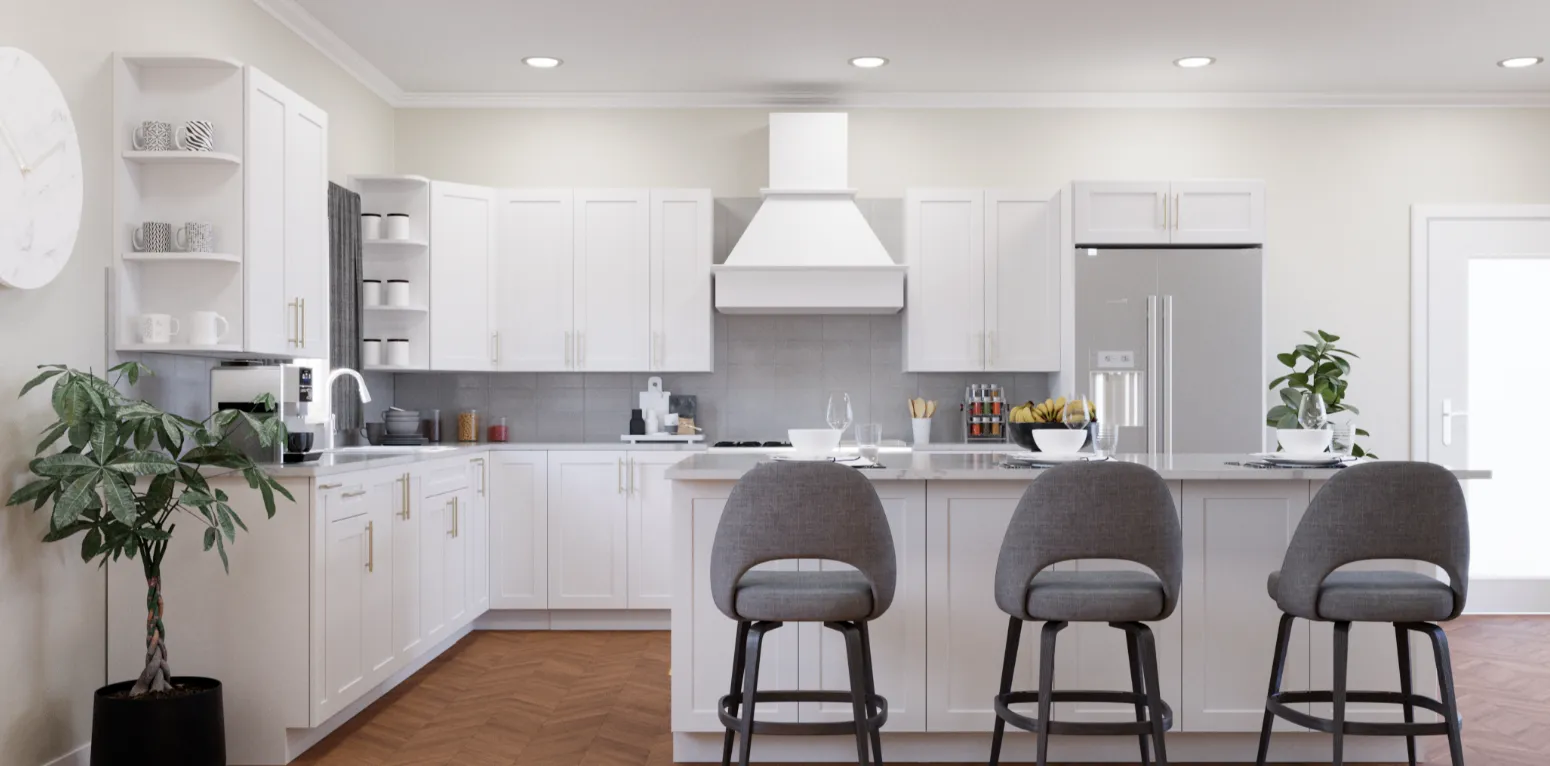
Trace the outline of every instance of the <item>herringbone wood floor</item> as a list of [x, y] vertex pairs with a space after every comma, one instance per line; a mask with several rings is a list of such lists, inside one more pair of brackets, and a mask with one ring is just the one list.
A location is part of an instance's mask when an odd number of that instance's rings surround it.
[[[667, 766], [672, 763], [669, 725], [668, 636], [664, 633], [547, 632], [475, 632], [295, 762], [301, 766], [557, 766]], [[1466, 760], [1470, 766], [1545, 766], [1550, 763], [1550, 618], [1467, 617], [1449, 626], [1465, 733]], [[1445, 743], [1428, 740], [1429, 763], [1447, 763]]]

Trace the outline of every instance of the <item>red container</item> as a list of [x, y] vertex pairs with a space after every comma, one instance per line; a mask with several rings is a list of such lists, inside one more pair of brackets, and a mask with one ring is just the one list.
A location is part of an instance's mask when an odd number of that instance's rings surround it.
[[509, 435], [506, 419], [503, 417], [498, 419], [488, 428], [488, 441], [494, 443], [504, 443], [508, 441]]

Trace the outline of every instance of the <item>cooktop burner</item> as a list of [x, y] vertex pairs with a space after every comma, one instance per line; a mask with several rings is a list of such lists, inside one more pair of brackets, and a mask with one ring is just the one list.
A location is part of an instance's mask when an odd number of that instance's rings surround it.
[[789, 441], [719, 441], [712, 445], [717, 448], [788, 448], [792, 446]]

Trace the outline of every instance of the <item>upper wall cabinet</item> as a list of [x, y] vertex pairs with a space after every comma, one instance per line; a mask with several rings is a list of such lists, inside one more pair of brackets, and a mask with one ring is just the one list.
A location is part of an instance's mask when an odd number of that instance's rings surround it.
[[906, 195], [907, 306], [905, 314], [906, 372], [958, 372], [973, 371], [1034, 372], [1059, 370], [1061, 315], [1060, 201], [1022, 192], [970, 190], [909, 190]]
[[711, 371], [713, 352], [712, 277], [713, 200], [709, 189], [662, 190], [652, 190], [650, 199], [651, 277], [651, 321], [650, 370], [655, 371]]
[[499, 352], [493, 321], [492, 289], [490, 275], [494, 257], [495, 221], [498, 207], [495, 192], [487, 188], [438, 181], [431, 183], [430, 220], [430, 297], [431, 311], [430, 353], [432, 368], [477, 371], [493, 369]]
[[1229, 180], [1219, 181], [1083, 182], [1074, 183], [1074, 241], [1078, 246], [1239, 245], [1258, 245], [1264, 242], [1264, 182]]
[[543, 372], [570, 370], [573, 362], [572, 329], [574, 281], [573, 246], [573, 195], [569, 189], [543, 190], [503, 190], [499, 195], [496, 223], [497, 254], [492, 263], [491, 280], [500, 369]]
[[651, 352], [650, 303], [650, 230], [649, 191], [618, 189], [614, 190], [577, 190], [574, 199], [574, 247], [573, 370], [623, 372], [649, 370]]

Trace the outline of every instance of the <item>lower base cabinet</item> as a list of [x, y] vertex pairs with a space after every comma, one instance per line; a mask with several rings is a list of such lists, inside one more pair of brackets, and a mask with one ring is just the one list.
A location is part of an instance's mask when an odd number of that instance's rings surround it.
[[548, 454], [548, 561], [549, 609], [623, 609], [628, 607], [627, 489], [627, 453], [623, 451], [555, 451]]
[[488, 476], [491, 498], [488, 503], [490, 607], [494, 609], [545, 610], [549, 608], [548, 503], [548, 452], [495, 451], [490, 454]]

